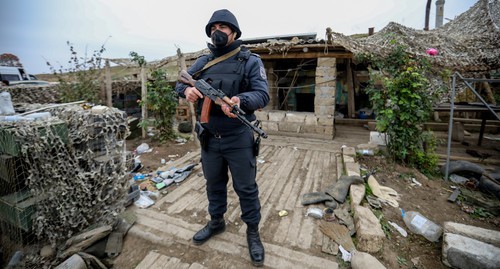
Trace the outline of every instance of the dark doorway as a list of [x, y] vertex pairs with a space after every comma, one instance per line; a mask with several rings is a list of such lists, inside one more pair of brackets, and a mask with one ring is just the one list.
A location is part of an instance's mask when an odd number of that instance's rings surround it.
[[303, 112], [314, 112], [314, 104], [315, 94], [309, 93], [296, 93], [296, 101], [297, 105], [296, 107], [296, 111]]

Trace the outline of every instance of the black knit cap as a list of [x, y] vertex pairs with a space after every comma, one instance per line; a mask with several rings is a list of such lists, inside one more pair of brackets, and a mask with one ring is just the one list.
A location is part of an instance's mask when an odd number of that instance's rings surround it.
[[210, 37], [211, 35], [211, 26], [215, 23], [223, 23], [229, 26], [232, 30], [236, 32], [237, 34], [235, 39], [238, 39], [241, 35], [241, 31], [240, 31], [238, 22], [236, 18], [229, 10], [225, 9], [221, 9], [214, 12], [212, 16], [207, 24], [205, 29], [206, 31], [207, 36]]

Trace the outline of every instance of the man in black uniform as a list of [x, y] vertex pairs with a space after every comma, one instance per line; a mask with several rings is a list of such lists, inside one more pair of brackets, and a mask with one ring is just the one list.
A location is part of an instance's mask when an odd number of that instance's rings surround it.
[[[227, 171], [231, 172], [234, 190], [239, 197], [242, 214], [241, 218], [247, 225], [247, 240], [252, 264], [256, 266], [262, 266], [264, 262], [264, 248], [260, 239], [258, 226], [261, 218], [260, 210], [259, 191], [256, 182], [256, 159], [254, 148], [254, 132], [231, 113], [231, 109], [228, 105], [218, 106], [212, 103], [208, 123], [202, 124], [204, 131], [198, 130], [198, 136], [202, 145], [201, 156], [204, 175], [206, 179], [206, 187], [209, 204], [208, 211], [211, 217], [207, 225], [194, 235], [193, 240], [194, 244], [202, 244], [215, 235], [225, 231], [224, 214], [227, 210], [227, 186], [229, 178]], [[210, 83], [212, 87], [222, 90], [229, 98], [245, 112], [245, 116], [250, 122], [256, 120], [255, 110], [265, 107], [269, 103], [268, 85], [265, 70], [260, 57], [241, 46], [241, 31], [235, 16], [229, 10], [223, 9], [214, 12], [205, 29], [207, 36], [211, 38], [213, 44], [208, 44], [211, 54], [201, 56], [187, 71], [196, 79], [203, 79]], [[180, 97], [186, 98], [189, 102], [198, 103], [198, 115], [204, 101], [209, 101], [194, 87], [178, 83], [175, 88]]]

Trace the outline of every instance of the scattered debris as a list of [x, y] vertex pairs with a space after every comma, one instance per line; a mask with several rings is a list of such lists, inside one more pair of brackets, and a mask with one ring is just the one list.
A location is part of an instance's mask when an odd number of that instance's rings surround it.
[[411, 178], [412, 184], [410, 185], [415, 186], [421, 187], [423, 185], [414, 178]]
[[333, 197], [329, 195], [324, 192], [313, 192], [311, 193], [307, 193], [303, 195], [302, 200], [302, 205], [316, 204], [317, 203], [328, 201], [333, 201], [334, 199]]
[[341, 246], [349, 251], [352, 251], [356, 249], [353, 242], [349, 231], [346, 226], [339, 224], [335, 222], [328, 222], [322, 221], [319, 225], [321, 232], [333, 240]]
[[305, 216], [310, 216], [314, 218], [319, 219], [323, 218], [323, 212], [320, 208], [314, 207], [309, 207]]
[[139, 145], [136, 149], [136, 153], [140, 155], [144, 153], [151, 152], [152, 150], [147, 143], [143, 143]]
[[279, 211], [278, 215], [281, 217], [287, 216], [288, 215], [288, 211], [284, 210], [280, 210], [282, 211]]
[[397, 224], [391, 221], [388, 221], [388, 223], [398, 231], [403, 237], [407, 237], [408, 233], [407, 235], [406, 229], [405, 231], [404, 228], [401, 227]]
[[379, 185], [379, 184], [373, 175], [371, 175], [368, 179], [368, 184], [372, 191], [373, 195], [377, 197], [381, 202], [386, 203], [394, 207], [398, 207], [399, 205], [398, 200], [397, 202], [398, 197], [398, 193], [393, 189], [389, 187]]
[[325, 191], [325, 193], [326, 193], [332, 197], [337, 201], [341, 203], [344, 203], [346, 198], [349, 191], [349, 188], [351, 184], [363, 184], [364, 180], [359, 176], [352, 176], [342, 175], [334, 184], [327, 187]]
[[460, 188], [456, 188], [453, 192], [449, 197], [447, 200], [447, 201], [451, 202], [455, 202], [458, 197], [460, 194]]

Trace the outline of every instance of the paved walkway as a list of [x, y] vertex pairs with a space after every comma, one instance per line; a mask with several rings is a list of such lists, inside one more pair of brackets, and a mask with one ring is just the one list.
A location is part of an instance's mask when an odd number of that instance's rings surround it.
[[[258, 158], [258, 170], [257, 181], [259, 185], [262, 208], [262, 218], [260, 229], [266, 251], [265, 268], [338, 268], [337, 257], [321, 252], [323, 237], [315, 219], [305, 216], [307, 208], [301, 205], [301, 199], [303, 194], [321, 190], [335, 181], [338, 176], [338, 164], [342, 145], [353, 146], [368, 142], [369, 132], [360, 127], [350, 127], [338, 132], [336, 139], [328, 141], [294, 137], [271, 137], [263, 141], [261, 154]], [[199, 164], [190, 176], [176, 188], [159, 200], [152, 208], [135, 210], [138, 217], [137, 224], [132, 227], [128, 236], [137, 236], [159, 244], [168, 245], [179, 243], [211, 253], [199, 261], [185, 261], [182, 256], [170, 257], [151, 251], [136, 268], [246, 268], [251, 267], [246, 240], [246, 227], [239, 218], [241, 213], [237, 196], [230, 183], [228, 187], [228, 210], [225, 216], [227, 227], [226, 232], [218, 235], [201, 246], [196, 246], [191, 243], [191, 238], [196, 231], [202, 228], [208, 219], [206, 209], [208, 205], [205, 192], [204, 178], [197, 174], [202, 170]], [[172, 166], [181, 167], [193, 161], [199, 160], [199, 152], [193, 152], [176, 161]], [[277, 216], [280, 210], [286, 210], [289, 214], [284, 217]]]

